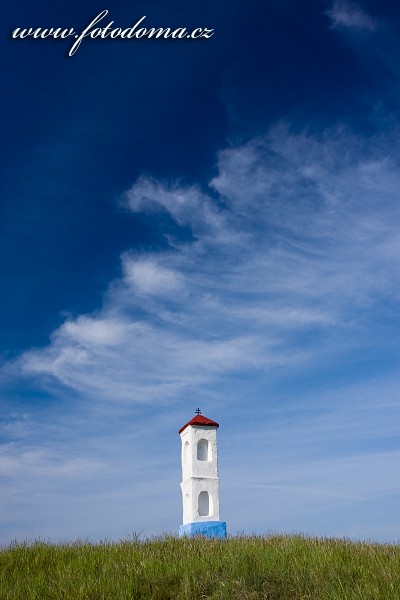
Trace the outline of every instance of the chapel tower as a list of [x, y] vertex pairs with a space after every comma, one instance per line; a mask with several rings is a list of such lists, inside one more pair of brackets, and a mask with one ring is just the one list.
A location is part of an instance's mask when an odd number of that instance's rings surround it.
[[226, 523], [220, 521], [219, 508], [219, 489], [217, 443], [216, 434], [219, 424], [202, 415], [198, 408], [195, 416], [179, 430], [182, 443], [182, 481], [181, 485], [183, 508], [183, 524], [178, 531], [180, 536], [190, 536], [199, 535], [222, 538], [226, 537]]

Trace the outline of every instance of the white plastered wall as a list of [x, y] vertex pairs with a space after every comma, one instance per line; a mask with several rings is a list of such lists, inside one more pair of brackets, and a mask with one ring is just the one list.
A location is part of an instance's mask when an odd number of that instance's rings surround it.
[[[219, 487], [216, 427], [206, 426], [194, 426], [190, 425], [181, 433], [182, 447], [182, 481], [181, 485], [183, 505], [183, 524], [192, 522], [211, 521], [219, 521]], [[201, 492], [207, 492], [209, 496], [209, 512], [206, 516], [199, 514], [199, 497]], [[204, 445], [201, 441], [205, 439], [208, 443], [207, 452], [204, 451]], [[200, 456], [203, 460], [198, 460], [198, 445], [200, 441]]]

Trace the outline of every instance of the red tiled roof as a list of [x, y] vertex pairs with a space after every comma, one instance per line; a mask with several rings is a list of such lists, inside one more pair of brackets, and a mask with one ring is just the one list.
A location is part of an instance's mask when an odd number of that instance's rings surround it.
[[208, 426], [219, 427], [218, 423], [202, 415], [196, 415], [187, 423], [180, 429], [178, 433], [180, 434], [184, 429], [190, 425], [195, 425], [193, 426], [199, 425]]

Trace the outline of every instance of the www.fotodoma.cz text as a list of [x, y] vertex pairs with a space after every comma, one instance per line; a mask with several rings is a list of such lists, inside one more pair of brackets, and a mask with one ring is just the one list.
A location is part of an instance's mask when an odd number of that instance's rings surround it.
[[190, 30], [184, 27], [178, 27], [174, 29], [167, 27], [156, 27], [147, 28], [143, 26], [146, 16], [141, 17], [134, 25], [126, 28], [114, 27], [114, 21], [110, 21], [105, 27], [100, 27], [96, 26], [108, 15], [108, 10], [104, 10], [97, 15], [81, 33], [76, 33], [73, 28], [21, 28], [19, 27], [12, 31], [12, 39], [23, 39], [27, 38], [40, 39], [52, 38], [55, 39], [64, 39], [74, 37], [75, 40], [67, 56], [74, 56], [84, 38], [89, 38], [94, 39], [98, 38], [103, 39], [109, 38], [114, 39], [118, 38], [127, 39], [153, 38], [158, 39], [208, 39], [214, 35], [214, 29], [200, 27]]

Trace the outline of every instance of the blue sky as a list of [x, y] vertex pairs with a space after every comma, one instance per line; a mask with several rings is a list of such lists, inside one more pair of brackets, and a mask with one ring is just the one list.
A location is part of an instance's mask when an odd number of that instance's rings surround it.
[[[311, 534], [398, 542], [399, 458], [399, 168], [400, 12], [391, 2], [256, 2], [115, 2], [113, 6], [44, 1], [37, 5], [19, 1], [7, 8], [3, 23], [3, 126], [0, 237], [1, 289], [0, 322], [1, 441], [0, 468], [2, 499], [0, 544], [16, 539], [118, 539], [137, 531], [146, 536], [178, 531], [181, 520], [179, 428], [192, 417], [196, 408], [221, 424], [218, 433], [222, 515], [230, 533], [301, 532]], [[145, 14], [149, 26], [214, 28], [214, 36], [206, 40], [84, 40], [75, 55], [69, 58], [70, 40], [10, 39], [15, 27], [73, 27], [79, 32], [106, 7], [116, 26], [129, 27]]]

